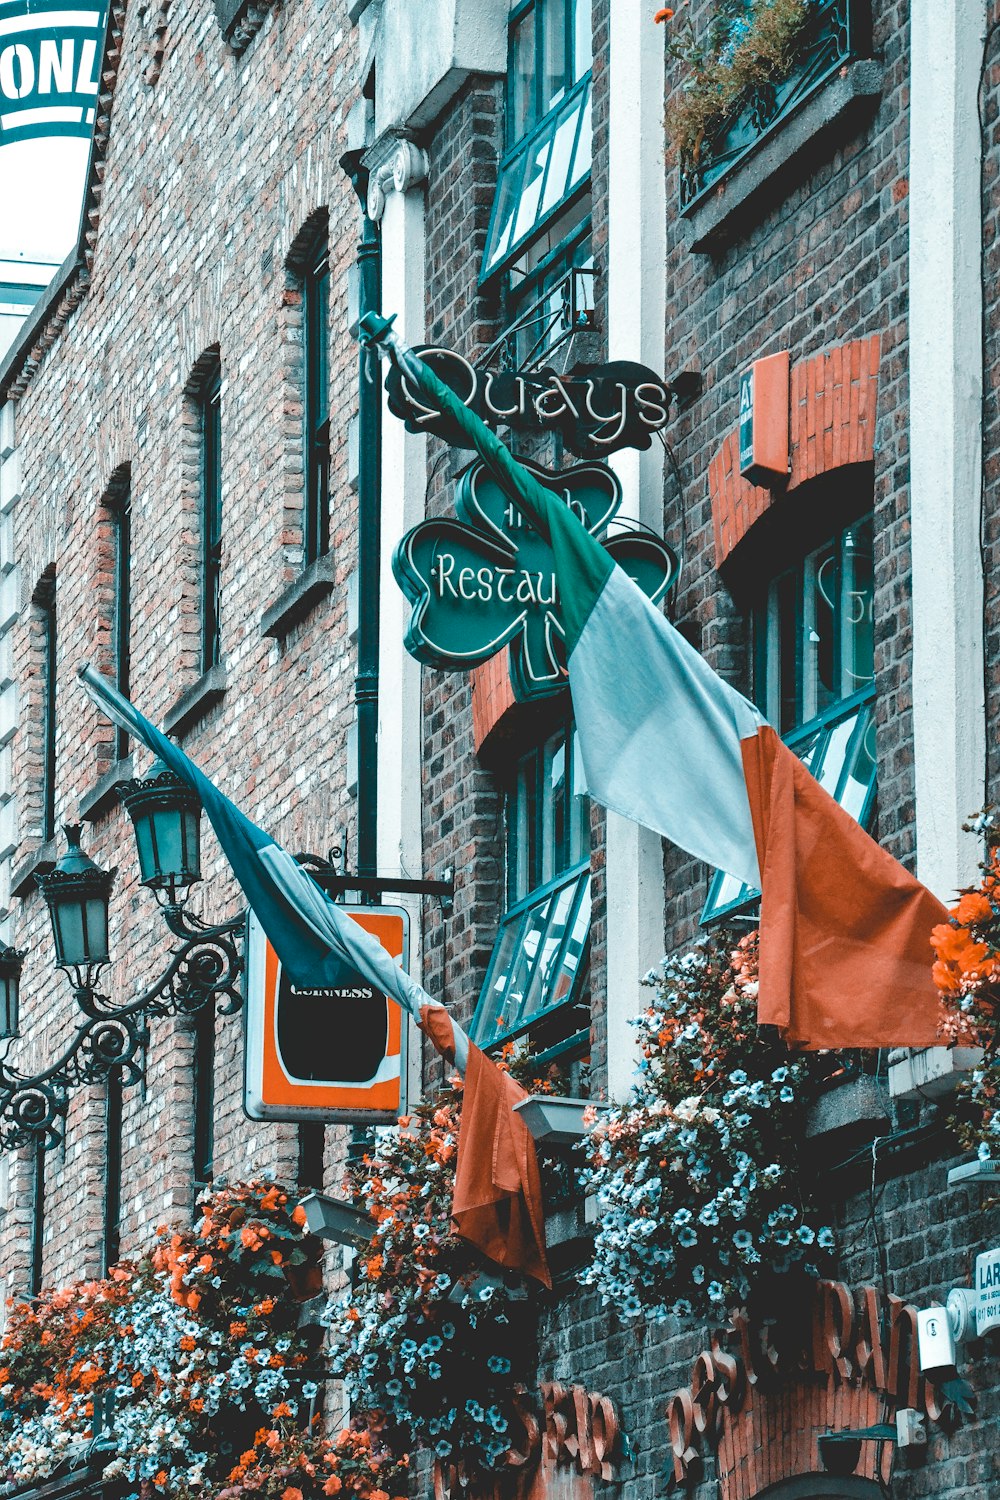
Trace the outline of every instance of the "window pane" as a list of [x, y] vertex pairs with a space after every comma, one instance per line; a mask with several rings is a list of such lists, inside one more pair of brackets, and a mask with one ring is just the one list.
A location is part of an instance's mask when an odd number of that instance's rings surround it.
[[798, 586], [794, 574], [789, 573], [778, 579], [773, 587], [768, 653], [769, 698], [776, 697], [779, 717], [777, 726], [781, 734], [789, 732], [800, 722], [799, 677], [799, 636], [797, 616]]
[[592, 163], [592, 123], [591, 90], [589, 84], [585, 87], [582, 108], [582, 116], [573, 167], [567, 191], [571, 190], [579, 184], [590, 171]]
[[[559, 1004], [570, 998], [577, 976], [589, 933], [591, 910], [591, 899], [589, 873], [584, 872], [582, 890], [565, 949], [557, 966], [552, 962], [545, 979], [544, 1007], [549, 1008]], [[571, 891], [575, 894], [577, 887], [573, 886]]]
[[545, 186], [540, 208], [540, 214], [545, 214], [565, 197], [568, 191], [568, 173], [580, 119], [580, 107], [572, 107], [560, 120], [554, 131]]
[[505, 1018], [504, 1029], [510, 1029], [519, 1024], [525, 1017], [527, 1002], [537, 964], [543, 955], [543, 943], [554, 896], [548, 896], [536, 907], [529, 909], [521, 922], [517, 950], [512, 956], [510, 974], [504, 993], [503, 1014]]
[[518, 953], [524, 918], [518, 917], [504, 925], [498, 938], [498, 949], [489, 980], [489, 990], [480, 1003], [474, 1030], [476, 1037], [483, 1042], [510, 1029], [515, 1022], [520, 1009], [521, 995], [513, 992], [511, 968]]
[[571, 739], [571, 753], [572, 777], [569, 812], [570, 825], [569, 836], [569, 863], [574, 864], [584, 859], [589, 859], [590, 847], [590, 805], [587, 793], [582, 758], [578, 735], [573, 731]]
[[520, 1019], [522, 1024], [551, 1004], [550, 991], [554, 986], [556, 962], [561, 951], [577, 896], [578, 888], [575, 882], [557, 892], [549, 904], [549, 920], [544, 936], [539, 943], [537, 960], [534, 966], [530, 988], [522, 1008]]
[[574, 6], [572, 44], [573, 48], [572, 69], [572, 81], [578, 81], [592, 67], [593, 45], [592, 0], [575, 0]]
[[846, 697], [856, 692], [874, 679], [873, 589], [873, 539], [871, 518], [846, 531], [843, 536], [841, 578], [841, 695]]
[[518, 205], [510, 245], [516, 244], [534, 228], [537, 220], [546, 167], [549, 159], [551, 144], [551, 133], [545, 128], [544, 134], [533, 145], [527, 154], [524, 180]]
[[537, 117], [534, 98], [536, 83], [536, 8], [532, 7], [512, 30], [508, 76], [509, 115], [508, 120], [508, 141], [511, 146], [529, 131]]
[[520, 198], [520, 187], [526, 159], [521, 155], [504, 169], [498, 184], [496, 209], [491, 228], [491, 239], [484, 264], [487, 271], [504, 256], [511, 242], [511, 236]]
[[558, 103], [566, 91], [569, 59], [567, 53], [567, 0], [545, 0], [542, 15], [543, 36], [541, 109], [543, 113]]
[[860, 716], [854, 738], [849, 748], [846, 767], [839, 799], [842, 806], [859, 821], [863, 815], [876, 779], [875, 738], [875, 723], [873, 707], [869, 705]]
[[536, 866], [536, 778], [535, 765], [536, 757], [533, 753], [519, 768], [508, 821], [509, 897], [512, 903], [523, 899], [538, 882]]
[[831, 543], [807, 558], [804, 566], [803, 607], [801, 626], [803, 672], [801, 723], [820, 713], [840, 696], [835, 670], [836, 653], [835, 610], [837, 595], [837, 547]]

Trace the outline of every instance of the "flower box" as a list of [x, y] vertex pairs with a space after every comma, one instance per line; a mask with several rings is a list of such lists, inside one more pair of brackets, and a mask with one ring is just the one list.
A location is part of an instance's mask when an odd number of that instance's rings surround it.
[[514, 1106], [514, 1110], [521, 1116], [535, 1140], [546, 1145], [574, 1144], [588, 1133], [583, 1117], [588, 1110], [604, 1110], [607, 1106], [596, 1104], [591, 1100], [552, 1095], [531, 1095]]
[[374, 1220], [350, 1203], [313, 1192], [301, 1199], [301, 1206], [305, 1212], [308, 1231], [320, 1238], [331, 1240], [354, 1249], [367, 1247], [371, 1242], [376, 1226]]

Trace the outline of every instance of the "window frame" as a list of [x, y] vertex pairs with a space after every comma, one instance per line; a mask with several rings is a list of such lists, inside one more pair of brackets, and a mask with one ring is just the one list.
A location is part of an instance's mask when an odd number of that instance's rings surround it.
[[[114, 683], [120, 693], [127, 698], [130, 694], [132, 605], [131, 592], [132, 516], [131, 483], [129, 481], [110, 507], [113, 531], [114, 565], [114, 596], [111, 635], [111, 646]], [[119, 726], [115, 726], [114, 733], [115, 760], [122, 760], [129, 754], [129, 733]]]
[[122, 1182], [124, 1087], [121, 1069], [113, 1069], [107, 1076], [105, 1088], [105, 1135], [104, 1190], [102, 1210], [102, 1256], [103, 1274], [107, 1275], [110, 1269], [119, 1259], [121, 1246]]
[[222, 497], [221, 395], [222, 381], [221, 360], [216, 356], [205, 376], [198, 394], [199, 423], [201, 440], [200, 491], [201, 551], [201, 672], [207, 672], [221, 661], [221, 612], [220, 608], [223, 534]]
[[303, 449], [302, 570], [330, 551], [330, 444], [329, 355], [330, 256], [328, 227], [324, 226], [309, 246], [300, 276], [302, 333]]
[[208, 1004], [194, 1016], [192, 1030], [192, 1134], [191, 1138], [192, 1174], [195, 1182], [208, 1187], [214, 1180], [215, 1120], [216, 1019], [214, 1004]]
[[[503, 1002], [492, 994], [507, 934], [516, 924], [517, 932], [507, 960], [508, 978], [513, 974], [524, 948], [524, 940], [533, 913], [549, 904], [543, 932], [529, 969], [524, 989], [524, 1000], [531, 994], [540, 978], [543, 995], [548, 993], [564, 971], [565, 960], [583, 903], [590, 901], [590, 861], [589, 855], [510, 905], [501, 920], [470, 1030], [472, 1042], [485, 1049], [495, 1047], [524, 1035], [539, 1023], [578, 1004], [589, 972], [591, 919], [589, 915], [572, 980], [565, 994], [553, 1001], [541, 1003], [525, 1017], [523, 999], [516, 1022], [501, 1029], [496, 1026], [496, 1014]], [[547, 935], [555, 914], [554, 898], [570, 887], [575, 887], [564, 919], [562, 935], [554, 952], [548, 957], [548, 972], [541, 977], [535, 972], [543, 958]], [[560, 1051], [589, 1039], [589, 1024], [587, 1029], [566, 1040]]]

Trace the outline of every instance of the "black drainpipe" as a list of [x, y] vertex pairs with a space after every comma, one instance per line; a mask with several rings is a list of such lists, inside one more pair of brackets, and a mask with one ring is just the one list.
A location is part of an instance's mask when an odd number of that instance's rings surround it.
[[[355, 696], [357, 719], [357, 873], [364, 875], [377, 875], [377, 736], [378, 722], [381, 470], [380, 459], [381, 410], [381, 384], [377, 356], [359, 347], [358, 376], [358, 411], [359, 435], [357, 590], [358, 606]], [[362, 151], [350, 151], [339, 159], [360, 201], [362, 213], [361, 234], [357, 247], [358, 316], [380, 311], [380, 242], [378, 229], [367, 213], [368, 170], [361, 161]]]

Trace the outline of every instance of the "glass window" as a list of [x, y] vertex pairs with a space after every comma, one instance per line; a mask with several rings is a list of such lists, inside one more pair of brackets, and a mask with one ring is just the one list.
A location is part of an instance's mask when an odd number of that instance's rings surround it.
[[485, 279], [506, 267], [519, 251], [588, 179], [591, 163], [591, 101], [592, 29], [591, 0], [530, 0], [513, 11], [510, 28], [508, 76], [508, 149], [501, 166], [480, 277]]
[[[873, 524], [869, 515], [774, 579], [754, 620], [759, 705], [814, 777], [864, 827], [871, 820], [876, 800], [873, 597]], [[719, 870], [712, 879], [701, 921], [706, 924], [743, 909], [757, 900], [760, 892]]]
[[202, 460], [201, 472], [202, 616], [201, 668], [203, 673], [219, 663], [221, 654], [220, 609], [222, 539], [221, 390], [221, 370], [217, 361], [204, 382], [199, 400]]
[[192, 1158], [193, 1176], [196, 1183], [209, 1185], [213, 1179], [215, 1105], [216, 1023], [214, 1005], [209, 1005], [197, 1013], [194, 1021], [192, 1039]]
[[577, 737], [571, 726], [562, 728], [520, 761], [509, 801], [507, 832], [508, 862], [508, 910], [503, 919], [472, 1030], [473, 1039], [482, 1047], [525, 1030], [540, 1018], [581, 999], [590, 926], [589, 806]]
[[[128, 698], [130, 691], [131, 659], [130, 649], [131, 641], [131, 488], [127, 486], [116, 503], [114, 514], [114, 612], [112, 624], [112, 649], [114, 682], [119, 691]], [[115, 757], [119, 760], [127, 756], [129, 749], [129, 734], [117, 725], [114, 731]]]
[[302, 320], [304, 387], [304, 456], [303, 565], [307, 566], [329, 550], [329, 474], [330, 462], [329, 439], [329, 256], [325, 230], [322, 240], [313, 247], [302, 280]]

